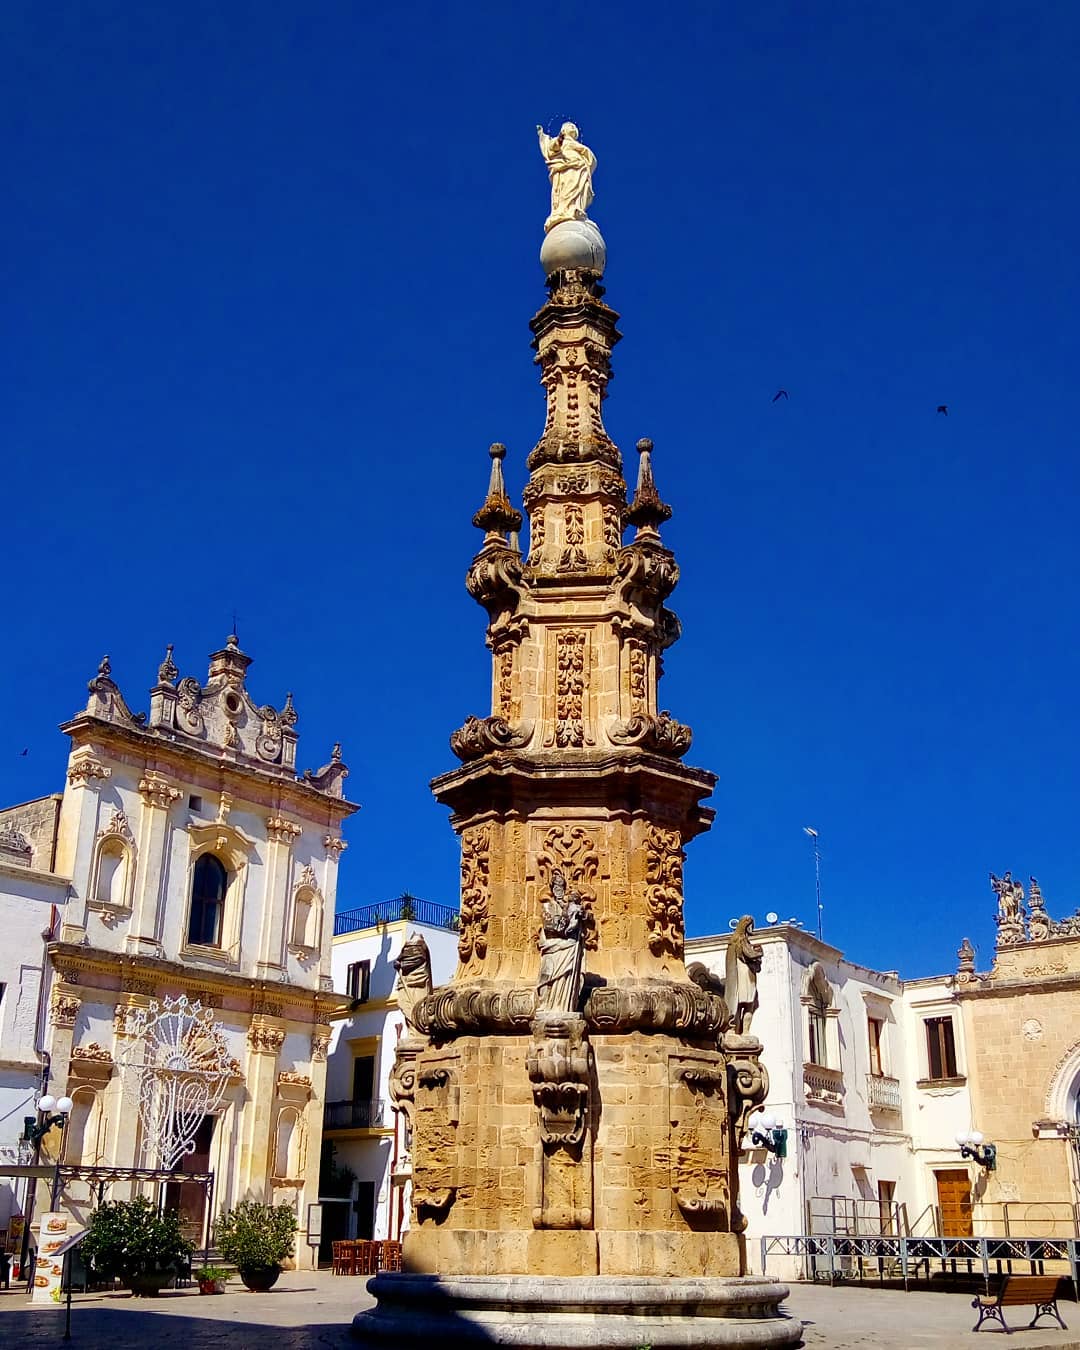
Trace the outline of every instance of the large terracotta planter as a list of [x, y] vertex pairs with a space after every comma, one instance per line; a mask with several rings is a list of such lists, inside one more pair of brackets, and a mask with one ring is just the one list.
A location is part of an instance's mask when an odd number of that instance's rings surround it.
[[242, 1281], [247, 1288], [253, 1292], [265, 1292], [271, 1289], [276, 1282], [281, 1272], [282, 1266], [275, 1264], [266, 1266], [239, 1267], [239, 1273]]

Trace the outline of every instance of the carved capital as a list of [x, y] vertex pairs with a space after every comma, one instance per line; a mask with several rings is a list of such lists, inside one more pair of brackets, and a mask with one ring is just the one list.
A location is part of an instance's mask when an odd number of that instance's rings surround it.
[[285, 1041], [285, 1031], [283, 1027], [257, 1014], [253, 1019], [247, 1034], [247, 1041], [252, 1053], [278, 1055]]
[[302, 828], [299, 824], [284, 817], [275, 815], [267, 818], [267, 834], [270, 841], [290, 846], [302, 835]]
[[340, 856], [348, 846], [346, 841], [339, 836], [335, 836], [328, 834], [323, 838], [323, 845], [328, 855], [336, 859], [340, 859]]
[[74, 786], [79, 785], [85, 786], [91, 779], [106, 780], [111, 777], [112, 771], [97, 758], [89, 747], [84, 747], [74, 753], [67, 771], [68, 782]]
[[81, 1004], [80, 998], [75, 994], [62, 990], [58, 990], [54, 992], [51, 1004], [51, 1017], [54, 1027], [68, 1029], [74, 1028]]
[[146, 806], [166, 810], [182, 796], [182, 792], [168, 781], [162, 774], [149, 770], [139, 781], [138, 790]]
[[326, 1062], [330, 1036], [330, 1026], [319, 1023], [313, 1031], [311, 1039], [311, 1057], [313, 1062]]

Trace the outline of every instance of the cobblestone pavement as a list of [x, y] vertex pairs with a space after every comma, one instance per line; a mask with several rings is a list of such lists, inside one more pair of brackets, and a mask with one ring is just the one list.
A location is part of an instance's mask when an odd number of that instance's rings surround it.
[[[204, 1298], [195, 1290], [167, 1291], [155, 1299], [134, 1300], [124, 1295], [75, 1295], [72, 1311], [72, 1349], [143, 1350], [147, 1347], [181, 1347], [185, 1350], [243, 1350], [249, 1347], [277, 1350], [358, 1350], [348, 1331], [353, 1313], [371, 1303], [363, 1278], [334, 1277], [325, 1272], [286, 1272], [272, 1292], [256, 1295], [245, 1292], [235, 1279], [226, 1295]], [[975, 1319], [968, 1295], [793, 1284], [788, 1309], [804, 1321], [806, 1350], [953, 1350], [957, 1347], [994, 1346], [998, 1331], [970, 1332]], [[33, 1308], [21, 1290], [0, 1291], [0, 1347], [60, 1347], [64, 1324], [64, 1308]], [[1008, 1340], [1009, 1350], [1080, 1350], [1080, 1305], [1066, 1302], [1060, 1306], [1069, 1330], [1023, 1329], [1032, 1312], [1021, 1308], [1009, 1310], [1014, 1333]]]

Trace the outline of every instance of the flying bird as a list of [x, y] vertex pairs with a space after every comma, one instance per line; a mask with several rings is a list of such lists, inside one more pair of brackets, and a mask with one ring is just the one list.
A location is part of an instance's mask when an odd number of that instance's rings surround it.
[[779, 389], [771, 401], [774, 403], [782, 398], [787, 399], [789, 398], [788, 392], [784, 389]]
[[20, 753], [20, 757], [24, 757], [28, 755], [28, 748], [24, 748]]
[[947, 405], [939, 405], [937, 408], [937, 413], [943, 415], [948, 415], [948, 410]]

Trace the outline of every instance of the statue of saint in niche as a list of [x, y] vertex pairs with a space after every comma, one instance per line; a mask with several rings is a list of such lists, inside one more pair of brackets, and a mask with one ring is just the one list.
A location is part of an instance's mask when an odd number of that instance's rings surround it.
[[547, 165], [551, 181], [551, 212], [544, 225], [545, 233], [561, 222], [587, 219], [587, 209], [593, 200], [592, 176], [598, 162], [592, 151], [578, 140], [579, 130], [573, 122], [564, 122], [556, 137], [547, 136], [542, 126], [537, 126], [540, 149]]
[[583, 928], [584, 912], [577, 893], [567, 891], [566, 882], [561, 870], [552, 871], [549, 899], [542, 906], [543, 926], [538, 934], [537, 941], [541, 956], [537, 995], [537, 1013], [576, 1013], [583, 983]]

